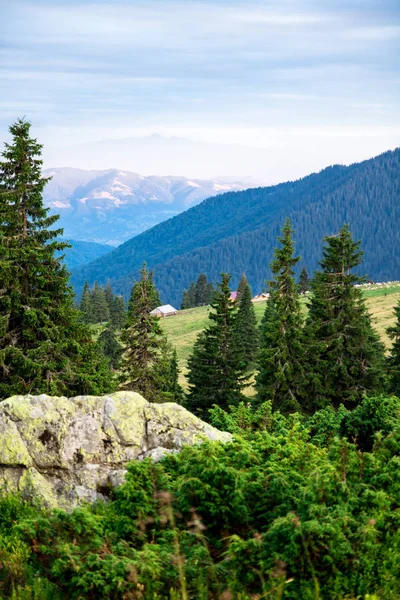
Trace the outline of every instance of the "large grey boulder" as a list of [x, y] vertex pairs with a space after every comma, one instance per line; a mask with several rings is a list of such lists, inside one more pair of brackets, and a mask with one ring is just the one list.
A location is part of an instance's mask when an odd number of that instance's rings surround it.
[[151, 457], [155, 460], [162, 458], [166, 453], [179, 451], [183, 446], [197, 444], [206, 439], [227, 442], [231, 439], [230, 434], [219, 431], [202, 421], [180, 406], [174, 403], [152, 404], [135, 392], [119, 392], [104, 396], [82, 396], [71, 398], [45, 396], [15, 396], [0, 402], [0, 479], [4, 491], [21, 492], [24, 497], [39, 497], [46, 506], [70, 508], [82, 501], [92, 502], [106, 497], [107, 490], [123, 482], [126, 464], [130, 461]]

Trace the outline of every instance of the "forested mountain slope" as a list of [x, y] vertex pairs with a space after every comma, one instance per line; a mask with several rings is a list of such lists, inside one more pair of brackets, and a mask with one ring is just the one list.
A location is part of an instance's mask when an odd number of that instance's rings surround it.
[[111, 247], [104, 244], [100, 244], [93, 242], [88, 242], [73, 240], [67, 240], [71, 247], [64, 250], [62, 254], [65, 254], [65, 261], [68, 271], [91, 262], [111, 251]]
[[154, 270], [156, 281], [164, 301], [178, 304], [183, 289], [202, 271], [215, 281], [222, 270], [233, 274], [232, 285], [236, 285], [241, 274], [244, 270], [254, 291], [260, 290], [269, 274], [269, 264], [277, 235], [285, 217], [290, 217], [296, 230], [296, 244], [303, 263], [311, 273], [316, 268], [320, 255], [323, 236], [337, 232], [344, 222], [348, 223], [356, 238], [362, 238], [365, 255], [364, 270], [375, 280], [400, 279], [400, 148], [372, 159], [348, 167], [334, 166], [294, 182], [226, 194], [205, 200], [199, 205], [135, 237], [108, 254], [73, 273], [73, 283], [78, 294], [85, 280], [104, 282], [109, 278], [115, 291], [127, 294], [143, 260]]

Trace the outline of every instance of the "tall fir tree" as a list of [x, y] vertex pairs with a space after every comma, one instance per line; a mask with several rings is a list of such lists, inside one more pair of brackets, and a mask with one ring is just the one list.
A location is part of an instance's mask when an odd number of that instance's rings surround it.
[[108, 307], [109, 313], [110, 314], [113, 303], [114, 296], [112, 291], [112, 287], [110, 281], [111, 280], [107, 280], [104, 290], [105, 299]]
[[93, 291], [91, 295], [91, 315], [93, 323], [101, 323], [106, 322], [110, 319], [110, 314], [108, 305], [104, 289], [103, 289], [96, 280]]
[[190, 308], [190, 304], [189, 299], [188, 292], [185, 288], [185, 290], [183, 290], [181, 305], [180, 306], [181, 310], [185, 310], [189, 308]]
[[309, 277], [307, 271], [305, 267], [303, 267], [300, 274], [299, 279], [299, 292], [302, 294], [306, 293], [310, 288], [310, 282]]
[[129, 301], [127, 321], [121, 335], [121, 340], [125, 346], [125, 351], [122, 359], [120, 385], [120, 389], [132, 390], [142, 393], [148, 401], [160, 401], [160, 391], [157, 386], [156, 368], [159, 362], [165, 340], [158, 317], [150, 314], [153, 307], [156, 294], [154, 283], [150, 278], [145, 263], [141, 272], [141, 279], [134, 284]]
[[204, 419], [208, 418], [208, 410], [215, 404], [226, 410], [231, 405], [237, 405], [243, 398], [241, 391], [245, 382], [244, 367], [241, 361], [241, 354], [238, 347], [235, 329], [235, 306], [230, 299], [231, 292], [229, 286], [230, 276], [222, 273], [220, 285], [214, 295], [209, 316], [211, 323], [198, 337], [194, 346], [193, 353], [188, 361], [189, 373], [188, 371], [189, 391], [186, 403], [187, 408], [195, 414]]
[[97, 340], [97, 346], [100, 351], [106, 358], [111, 369], [115, 371], [119, 369], [121, 359], [123, 350], [121, 345], [117, 337], [116, 332], [112, 325], [108, 325], [100, 334]]
[[124, 326], [127, 317], [125, 301], [123, 297], [119, 295], [114, 296], [110, 310], [110, 323], [114, 329], [119, 330]]
[[261, 329], [261, 348], [259, 358], [259, 371], [256, 382], [257, 393], [259, 402], [271, 400], [274, 409], [287, 413], [301, 410], [306, 394], [306, 358], [304, 344], [303, 321], [299, 299], [297, 285], [294, 278], [295, 267], [300, 259], [294, 255], [293, 230], [289, 220], [287, 219], [282, 230], [282, 235], [278, 237], [281, 247], [275, 249], [271, 268], [274, 278], [268, 282], [270, 296], [267, 302], [266, 310]]
[[176, 349], [174, 349], [164, 336], [160, 349], [158, 360], [155, 364], [153, 372], [155, 384], [158, 394], [158, 400], [165, 402], [175, 402], [179, 404], [183, 404], [184, 398], [184, 393], [179, 381], [179, 370]]
[[246, 276], [243, 272], [237, 289], [236, 301], [238, 305], [239, 304], [244, 290], [249, 284]]
[[188, 308], [194, 308], [196, 305], [196, 291], [194, 282], [191, 282], [189, 288], [187, 292], [187, 298]]
[[400, 398], [400, 301], [394, 309], [395, 317], [396, 319], [395, 324], [387, 329], [387, 333], [389, 337], [393, 342], [388, 359], [389, 387], [390, 391]]
[[214, 293], [214, 288], [213, 283], [209, 281], [207, 284], [206, 290], [205, 303], [208, 307], [212, 301]]
[[257, 358], [259, 347], [259, 332], [257, 326], [257, 321], [254, 306], [252, 300], [251, 288], [243, 274], [240, 287], [240, 299], [238, 304], [238, 308], [235, 321], [235, 329], [238, 347], [240, 351], [243, 363], [246, 369], [254, 365]]
[[202, 306], [206, 304], [207, 286], [207, 276], [203, 273], [201, 273], [198, 278], [195, 287], [195, 306]]
[[108, 392], [113, 389], [112, 377], [105, 361], [97, 356], [96, 347], [89, 330], [82, 322], [80, 312], [73, 307], [73, 292], [68, 284], [69, 276], [62, 262], [62, 256], [56, 259], [55, 252], [62, 252], [68, 245], [57, 240], [63, 230], [53, 228], [59, 216], [48, 216], [48, 209], [44, 208], [42, 197], [43, 190], [49, 179], [41, 177], [41, 157], [42, 145], [30, 137], [30, 123], [20, 119], [9, 128], [13, 140], [5, 146], [0, 167], [0, 397], [4, 398], [16, 394], [45, 393], [69, 396], [79, 394]]
[[152, 310], [162, 305], [161, 300], [159, 292], [154, 282], [154, 274], [152, 270], [150, 270], [148, 276], [150, 284], [151, 284], [152, 296], [150, 303], [151, 309]]
[[313, 371], [319, 375], [321, 388], [319, 392], [313, 394], [314, 410], [328, 403], [337, 409], [342, 402], [349, 410], [360, 403], [364, 394], [382, 392], [385, 386], [384, 365], [384, 347], [372, 326], [362, 292], [355, 284], [364, 282], [365, 278], [353, 272], [362, 262], [362, 253], [359, 241], [354, 241], [346, 224], [337, 235], [325, 238], [321, 268], [313, 278], [307, 330], [313, 365]]
[[80, 305], [80, 310], [82, 314], [83, 321], [88, 324], [93, 322], [92, 311], [91, 293], [90, 292], [88, 281], [85, 281], [84, 287], [81, 298]]

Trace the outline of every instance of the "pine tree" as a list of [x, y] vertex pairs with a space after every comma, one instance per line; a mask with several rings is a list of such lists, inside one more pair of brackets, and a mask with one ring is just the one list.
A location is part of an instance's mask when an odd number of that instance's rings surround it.
[[245, 273], [243, 273], [240, 280], [237, 291], [236, 299], [236, 303], [239, 304], [241, 297], [245, 288], [249, 285]]
[[362, 253], [359, 242], [354, 241], [346, 224], [336, 236], [326, 237], [320, 271], [316, 273], [312, 283], [307, 332], [312, 345], [310, 351], [313, 358], [313, 371], [318, 373], [322, 387], [319, 395], [314, 395], [314, 409], [328, 403], [337, 409], [342, 402], [347, 408], [354, 408], [366, 393], [378, 393], [384, 389], [384, 348], [373, 328], [361, 291], [355, 284], [363, 282], [365, 278], [353, 272], [362, 262]]
[[235, 306], [230, 300], [230, 291], [229, 287], [230, 275], [222, 274], [221, 282], [214, 296], [209, 317], [211, 323], [198, 337], [195, 343], [193, 353], [188, 361], [189, 373], [188, 372], [189, 390], [186, 405], [188, 409], [203, 419], [207, 419], [208, 410], [215, 404], [226, 410], [231, 405], [237, 405], [243, 398], [241, 393], [244, 383], [244, 368], [242, 364], [234, 327], [235, 321]]
[[92, 310], [91, 295], [88, 282], [86, 280], [84, 287], [81, 298], [80, 305], [80, 310], [82, 314], [83, 321], [87, 324], [91, 323], [93, 318], [92, 315]]
[[101, 332], [97, 341], [97, 346], [102, 354], [106, 357], [109, 365], [113, 370], [117, 370], [119, 368], [120, 362], [122, 355], [123, 349], [117, 338], [116, 332], [114, 328], [110, 325]]
[[214, 293], [214, 287], [212, 283], [213, 282], [208, 282], [207, 285], [206, 292], [205, 303], [208, 307], [212, 301]]
[[68, 274], [62, 262], [62, 256], [55, 259], [55, 252], [63, 252], [67, 245], [57, 239], [63, 232], [52, 228], [59, 217], [49, 215], [43, 205], [42, 194], [48, 179], [41, 177], [41, 154], [42, 146], [30, 137], [30, 123], [20, 119], [9, 128], [13, 141], [5, 146], [0, 165], [0, 397], [4, 398], [15, 394], [42, 393], [71, 396], [76, 394], [103, 393], [112, 390], [112, 377], [105, 361], [98, 357], [89, 329], [82, 323], [80, 312], [73, 307], [73, 294], [68, 284]]
[[191, 281], [187, 294], [188, 304], [188, 308], [194, 308], [196, 305], [196, 293], [195, 284]]
[[203, 272], [198, 278], [195, 287], [195, 306], [203, 306], [206, 304], [207, 286], [207, 277]]
[[185, 288], [185, 290], [183, 290], [182, 299], [180, 308], [183, 310], [190, 308], [189, 301], [188, 292]]
[[96, 280], [94, 287], [91, 297], [91, 307], [92, 323], [102, 323], [108, 321], [110, 317], [110, 314], [104, 290], [99, 285]]
[[126, 308], [124, 298], [118, 295], [114, 296], [112, 304], [110, 310], [110, 324], [114, 329], [119, 330], [124, 326], [126, 319]]
[[235, 329], [238, 348], [241, 354], [241, 357], [246, 370], [255, 363], [258, 354], [259, 344], [259, 335], [256, 316], [252, 299], [251, 289], [246, 279], [243, 280], [246, 282], [241, 284], [240, 299], [235, 321]]
[[150, 314], [156, 294], [154, 284], [150, 278], [145, 263], [141, 271], [141, 279], [133, 285], [128, 308], [127, 322], [122, 332], [121, 340], [125, 346], [125, 350], [122, 361], [120, 385], [121, 389], [132, 390], [142, 393], [148, 401], [159, 401], [159, 391], [156, 384], [155, 367], [160, 359], [160, 354], [164, 341], [164, 337], [158, 317]]
[[394, 309], [396, 320], [395, 324], [387, 329], [388, 336], [393, 342], [388, 359], [388, 366], [390, 391], [400, 398], [400, 301]]
[[158, 392], [157, 400], [165, 402], [175, 402], [182, 404], [184, 400], [184, 393], [182, 388], [179, 383], [179, 370], [176, 349], [172, 347], [165, 337], [160, 346], [160, 350], [157, 363], [154, 366], [154, 379], [156, 388]]
[[154, 282], [154, 274], [152, 270], [150, 270], [148, 275], [149, 281], [151, 285], [152, 297], [150, 301], [151, 310], [152, 310], [162, 305], [162, 304], [159, 292]]
[[302, 295], [303, 294], [308, 291], [309, 291], [310, 287], [310, 282], [309, 277], [307, 271], [305, 267], [304, 266], [300, 274], [299, 281], [299, 291]]
[[106, 285], [104, 291], [105, 299], [108, 307], [109, 313], [109, 315], [113, 304], [113, 300], [114, 298], [111, 285], [110, 280], [107, 280]]
[[271, 269], [275, 279], [268, 282], [270, 294], [266, 308], [266, 312], [262, 324], [261, 349], [259, 357], [259, 371], [256, 384], [259, 402], [271, 400], [274, 408], [284, 413], [300, 410], [306, 395], [306, 381], [305, 354], [303, 334], [303, 321], [297, 287], [294, 277], [294, 269], [300, 258], [294, 256], [293, 231], [289, 220], [286, 220], [281, 235], [278, 239], [282, 247], [275, 249]]

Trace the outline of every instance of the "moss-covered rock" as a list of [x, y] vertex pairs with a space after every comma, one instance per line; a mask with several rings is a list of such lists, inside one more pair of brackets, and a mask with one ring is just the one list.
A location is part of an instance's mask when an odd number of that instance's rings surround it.
[[179, 451], [183, 446], [196, 444], [207, 438], [227, 442], [231, 439], [230, 434], [221, 432], [203, 422], [177, 404], [150, 404], [139, 394], [132, 392], [118, 392], [104, 397], [82, 396], [70, 399], [43, 395], [37, 396], [15, 396], [0, 403], [0, 475], [4, 489], [22, 493], [24, 497], [36, 497], [48, 506], [71, 507], [82, 501], [92, 501], [106, 497], [108, 490], [123, 480], [126, 462], [150, 456], [157, 461], [167, 453]]

